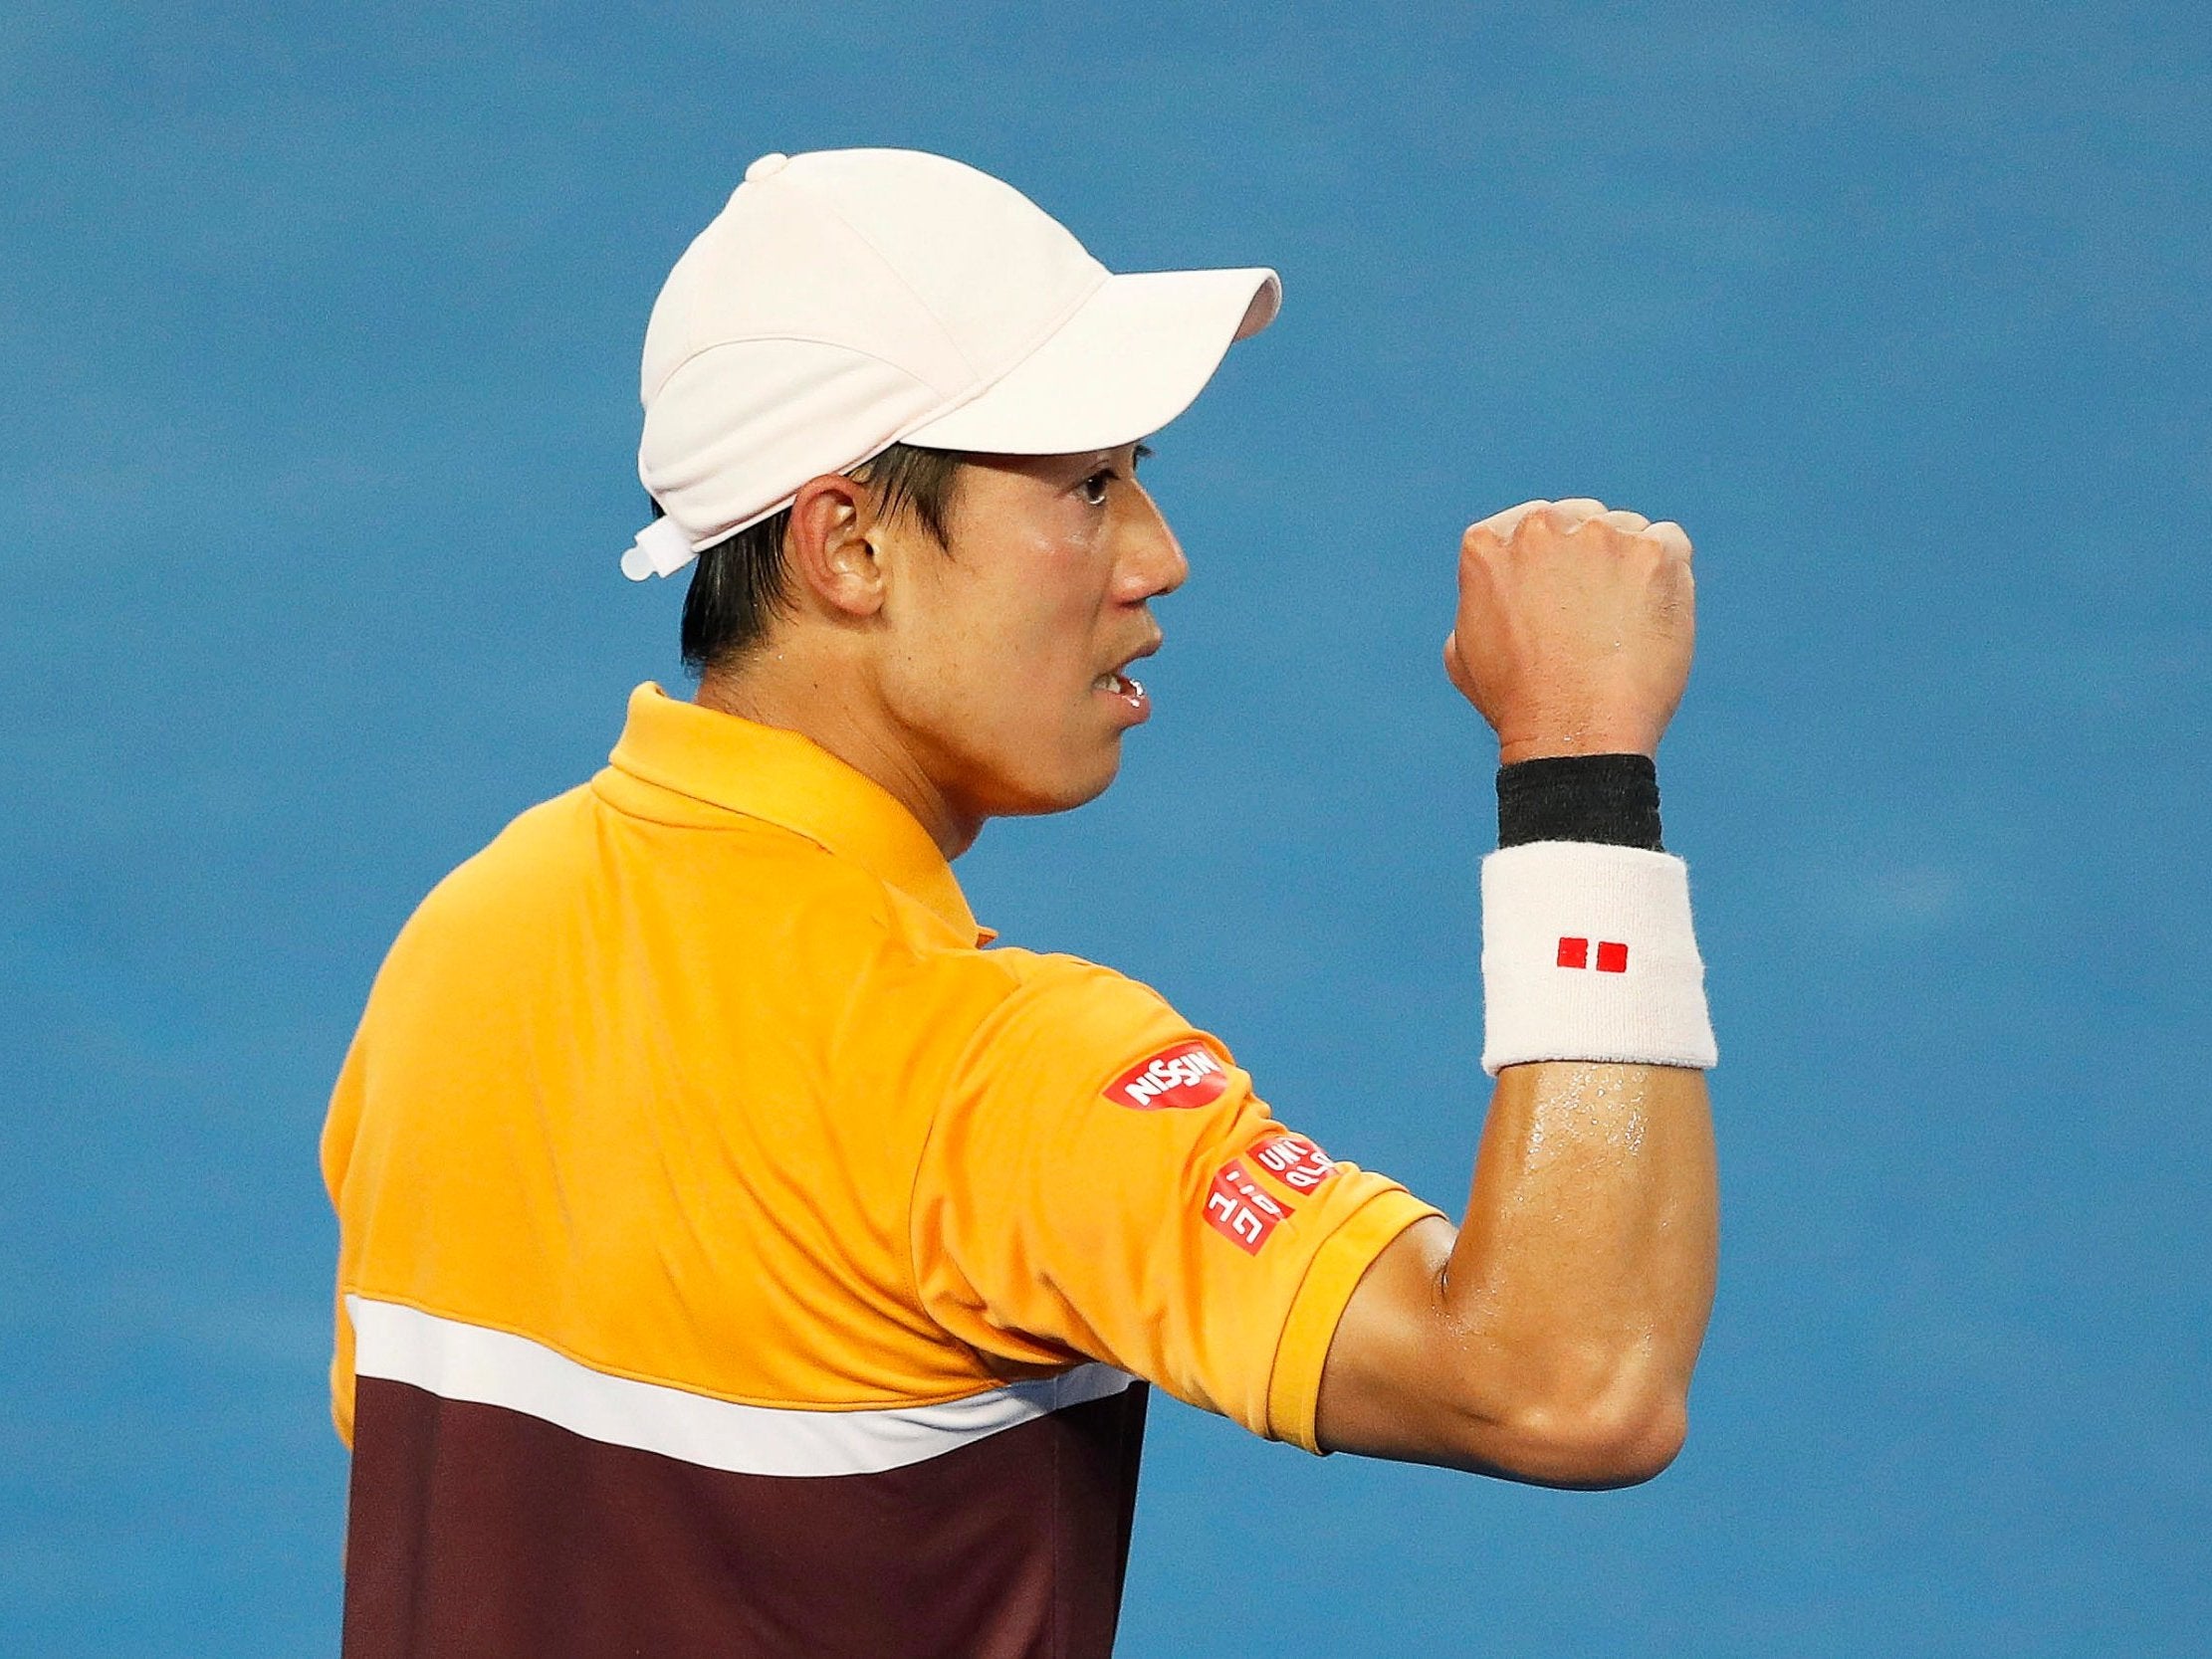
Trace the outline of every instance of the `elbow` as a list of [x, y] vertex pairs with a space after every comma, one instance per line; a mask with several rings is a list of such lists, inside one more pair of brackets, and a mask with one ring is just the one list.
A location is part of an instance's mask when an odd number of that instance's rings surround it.
[[1483, 1452], [1460, 1465], [1525, 1483], [1572, 1490], [1611, 1490], [1643, 1484], [1662, 1473], [1680, 1453], [1687, 1434], [1687, 1396], [1677, 1388], [1622, 1388], [1582, 1399], [1533, 1401], [1482, 1425]]
[[1687, 1399], [1670, 1393], [1620, 1408], [1604, 1408], [1559, 1424], [1550, 1452], [1552, 1462], [1567, 1478], [1548, 1483], [1592, 1490], [1610, 1490], [1643, 1484], [1656, 1478], [1674, 1462], [1687, 1438]]

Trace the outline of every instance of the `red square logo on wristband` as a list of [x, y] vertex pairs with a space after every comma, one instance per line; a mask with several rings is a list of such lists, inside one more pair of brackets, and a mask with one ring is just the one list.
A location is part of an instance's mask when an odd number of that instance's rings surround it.
[[[1559, 939], [1555, 964], [1562, 968], [1583, 969], [1591, 967], [1590, 940], [1584, 937], [1564, 936]], [[1598, 972], [1626, 973], [1628, 958], [1628, 944], [1622, 941], [1600, 940], [1597, 945], [1594, 965]]]

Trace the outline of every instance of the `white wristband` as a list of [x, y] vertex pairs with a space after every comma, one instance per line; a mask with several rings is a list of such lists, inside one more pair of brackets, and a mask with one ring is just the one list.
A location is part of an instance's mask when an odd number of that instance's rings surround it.
[[1541, 1060], [1580, 1060], [1712, 1068], [1717, 1058], [1691, 920], [1685, 864], [1673, 855], [1632, 847], [1580, 842], [1536, 842], [1498, 851], [1484, 858], [1481, 870], [1485, 1035], [1482, 1068], [1493, 1077], [1505, 1066]]

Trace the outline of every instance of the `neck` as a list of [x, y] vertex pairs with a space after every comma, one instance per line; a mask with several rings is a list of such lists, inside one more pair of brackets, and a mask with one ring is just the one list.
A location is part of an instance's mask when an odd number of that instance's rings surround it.
[[957, 807], [921, 764], [903, 730], [851, 665], [821, 662], [813, 653], [783, 642], [766, 645], [733, 667], [706, 672], [693, 699], [699, 706], [799, 733], [885, 789], [915, 817], [950, 862], [969, 849], [980, 834], [984, 818]]

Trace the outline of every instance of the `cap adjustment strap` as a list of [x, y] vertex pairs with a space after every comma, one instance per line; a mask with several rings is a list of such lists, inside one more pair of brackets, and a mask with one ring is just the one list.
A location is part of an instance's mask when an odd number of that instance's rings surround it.
[[637, 532], [632, 545], [621, 556], [621, 570], [632, 581], [641, 581], [652, 575], [670, 576], [695, 558], [690, 536], [672, 517], [662, 517]]

